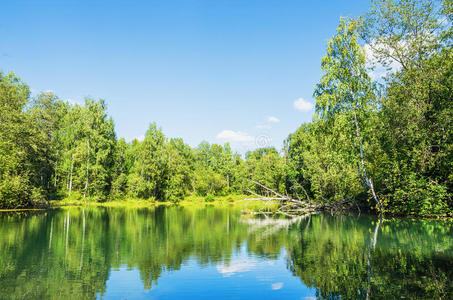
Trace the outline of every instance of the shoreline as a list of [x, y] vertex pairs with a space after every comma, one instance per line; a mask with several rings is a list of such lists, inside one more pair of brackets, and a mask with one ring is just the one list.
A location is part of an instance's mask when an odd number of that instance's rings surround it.
[[240, 209], [245, 213], [252, 213], [261, 210], [269, 212], [277, 210], [277, 203], [268, 205], [263, 209], [264, 204], [253, 201], [241, 201], [248, 198], [248, 195], [228, 195], [215, 197], [213, 201], [206, 201], [204, 196], [189, 196], [178, 202], [162, 201], [158, 201], [151, 199], [147, 200], [130, 198], [126, 198], [119, 200], [114, 200], [102, 202], [77, 200], [71, 199], [53, 200], [49, 200], [46, 206], [23, 208], [0, 209], [0, 212], [13, 212], [36, 211], [42, 211], [59, 208], [72, 207], [95, 207], [118, 208], [140, 208], [173, 207], [204, 207], [208, 206], [219, 207], [228, 207]]
[[[251, 201], [249, 202], [241, 200], [248, 199], [249, 195], [229, 195], [223, 196], [215, 197], [213, 201], [204, 201], [205, 197], [199, 196], [187, 196], [184, 200], [177, 202], [161, 201], [127, 198], [123, 200], [115, 200], [103, 202], [96, 202], [73, 200], [74, 201], [66, 200], [57, 200], [49, 201], [50, 209], [54, 208], [75, 206], [94, 207], [121, 208], [154, 208], [163, 206], [166, 207], [202, 207], [211, 206], [220, 208], [223, 207], [229, 207], [239, 209], [246, 213], [256, 212], [263, 208], [264, 204]], [[275, 203], [271, 205], [267, 205], [265, 211], [277, 211], [277, 201]]]
[[[243, 200], [247, 199], [249, 195], [228, 195], [224, 196], [215, 197], [213, 201], [205, 201], [205, 197], [199, 196], [187, 196], [184, 200], [177, 202], [149, 200], [126, 198], [122, 200], [114, 200], [102, 202], [89, 201], [64, 199], [60, 200], [49, 200], [47, 207], [24, 208], [10, 209], [0, 209], [0, 212], [21, 212], [44, 211], [53, 209], [73, 207], [94, 207], [117, 208], [142, 208], [171, 207], [203, 207], [210, 206], [220, 208], [230, 207], [231, 208], [239, 209], [245, 214], [256, 215], [264, 207], [261, 202], [252, 201], [248, 202]], [[428, 220], [446, 220], [453, 221], [453, 216], [447, 216], [443, 215], [435, 216], [397, 215], [385, 215], [382, 217], [384, 220], [399, 219]], [[277, 201], [273, 204], [267, 206], [263, 211], [268, 212], [275, 212], [277, 209]], [[372, 212], [366, 212], [365, 215], [377, 215]]]

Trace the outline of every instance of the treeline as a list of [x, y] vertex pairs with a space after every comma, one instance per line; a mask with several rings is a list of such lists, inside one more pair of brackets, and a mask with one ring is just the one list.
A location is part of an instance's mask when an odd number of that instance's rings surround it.
[[113, 121], [107, 115], [105, 102], [86, 99], [84, 105], [71, 105], [60, 100], [53, 93], [44, 93], [31, 99], [29, 87], [12, 74], [0, 74], [0, 207], [25, 207], [51, 199], [66, 197], [102, 201], [127, 197], [177, 202], [189, 194], [202, 196], [211, 201], [215, 195], [242, 194], [250, 190], [263, 194], [251, 181], [257, 181], [276, 191], [309, 201], [324, 202], [353, 199], [362, 206], [386, 213], [406, 215], [447, 215], [453, 212], [453, 65], [452, 40], [453, 0], [380, 0], [372, 2], [369, 13], [358, 19], [341, 19], [336, 34], [328, 43], [327, 52], [321, 63], [323, 76], [315, 88], [316, 112], [312, 122], [303, 125], [287, 138], [283, 156], [271, 147], [247, 153], [244, 159], [232, 151], [229, 146], [204, 143], [193, 149], [179, 139], [168, 139], [155, 124], [151, 124], [143, 141], [134, 140], [130, 143], [116, 138]]
[[191, 194], [205, 197], [210, 201], [215, 196], [233, 193], [244, 193], [249, 189], [257, 189], [249, 185], [251, 179], [261, 182], [279, 191], [284, 191], [285, 165], [284, 160], [274, 148], [261, 149], [248, 153], [245, 160], [231, 150], [229, 144], [220, 145], [203, 142], [196, 148], [192, 148], [179, 139], [167, 138], [156, 124], [151, 124], [143, 141], [134, 140], [130, 143], [116, 137], [113, 120], [107, 115], [105, 102], [86, 98], [84, 105], [72, 105], [57, 98], [53, 93], [45, 92], [31, 99], [29, 87], [13, 74], [0, 74], [0, 103], [1, 107], [0, 132], [0, 207], [18, 208], [37, 205], [49, 199], [59, 199], [66, 198], [99, 201], [122, 199], [126, 197], [176, 202]]

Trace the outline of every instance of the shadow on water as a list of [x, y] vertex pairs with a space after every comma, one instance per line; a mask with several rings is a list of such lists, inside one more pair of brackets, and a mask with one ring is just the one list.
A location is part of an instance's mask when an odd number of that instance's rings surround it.
[[[113, 273], [136, 269], [139, 274], [141, 289], [145, 291], [156, 291], [159, 282], [172, 274], [181, 274], [184, 280], [201, 270], [213, 270], [222, 275], [211, 290], [219, 295], [232, 285], [236, 284], [235, 297], [240, 299], [245, 287], [259, 295], [262, 286], [253, 282], [232, 281], [241, 267], [252, 278], [261, 278], [266, 269], [253, 269], [250, 261], [261, 262], [283, 261], [283, 265], [275, 265], [272, 271], [287, 276], [285, 280], [299, 278], [298, 284], [292, 286], [284, 281], [272, 285], [272, 290], [282, 289], [279, 298], [310, 294], [321, 299], [340, 299], [445, 298], [453, 298], [453, 232], [451, 224], [445, 221], [423, 220], [379, 220], [373, 217], [330, 216], [322, 214], [294, 219], [256, 219], [244, 217], [237, 210], [216, 208], [194, 209], [176, 207], [159, 209], [75, 208], [52, 210], [37, 214], [0, 214], [0, 299], [28, 299], [95, 298], [109, 295], [109, 279]], [[191, 281], [190, 289], [201, 294], [206, 288], [206, 282]], [[239, 256], [242, 262], [240, 266], [232, 264]], [[191, 272], [183, 273], [191, 267]], [[129, 295], [126, 289], [123, 295]]]

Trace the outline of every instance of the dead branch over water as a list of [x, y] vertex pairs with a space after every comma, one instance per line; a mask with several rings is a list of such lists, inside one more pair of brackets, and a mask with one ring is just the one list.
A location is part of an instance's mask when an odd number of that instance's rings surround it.
[[[310, 202], [304, 201], [299, 197], [295, 198], [279, 193], [272, 189], [256, 181], [251, 182], [265, 190], [267, 194], [266, 196], [258, 194], [250, 190], [248, 192], [257, 197], [253, 198], [249, 198], [237, 201], [238, 202], [246, 201], [245, 206], [254, 201], [258, 201], [263, 203], [262, 207], [256, 212], [244, 211], [250, 214], [260, 214], [265, 215], [280, 214], [292, 217], [296, 217], [302, 215], [311, 214], [322, 211], [335, 212], [347, 209], [353, 204], [353, 199], [351, 198], [339, 201], [323, 204], [314, 204]], [[273, 203], [278, 205], [277, 211], [270, 211], [269, 208]]]

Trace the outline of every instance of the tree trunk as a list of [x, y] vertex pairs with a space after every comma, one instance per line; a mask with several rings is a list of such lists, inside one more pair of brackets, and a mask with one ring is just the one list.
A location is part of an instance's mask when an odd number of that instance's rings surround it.
[[58, 162], [56, 162], [55, 169], [54, 185], [55, 189], [57, 185], [57, 174]]
[[89, 160], [90, 144], [88, 139], [87, 141], [87, 151], [86, 168], [86, 179], [84, 193], [84, 197], [83, 197], [85, 200], [87, 193], [89, 178]]
[[71, 195], [72, 187], [73, 172], [74, 160], [74, 155], [72, 155], [71, 164], [70, 176], [69, 187], [69, 196]]
[[382, 207], [380, 201], [376, 195], [372, 181], [372, 179], [368, 178], [365, 167], [364, 160], [364, 156], [363, 149], [362, 140], [358, 123], [356, 111], [354, 109], [354, 120], [356, 135], [359, 144], [360, 162], [360, 167], [358, 163], [358, 174], [363, 186], [368, 190], [370, 190], [372, 194], [372, 196], [376, 203], [380, 214], [382, 211]]

